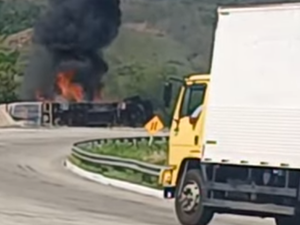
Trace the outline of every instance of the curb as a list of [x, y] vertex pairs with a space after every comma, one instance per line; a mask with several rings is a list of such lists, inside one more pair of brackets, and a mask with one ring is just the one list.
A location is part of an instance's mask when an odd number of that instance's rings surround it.
[[108, 178], [102, 175], [86, 171], [73, 164], [68, 160], [64, 160], [64, 166], [70, 171], [82, 177], [101, 184], [111, 186], [129, 191], [144, 195], [158, 198], [163, 199], [163, 191], [157, 190], [139, 185], [134, 184], [127, 182], [114, 179]]

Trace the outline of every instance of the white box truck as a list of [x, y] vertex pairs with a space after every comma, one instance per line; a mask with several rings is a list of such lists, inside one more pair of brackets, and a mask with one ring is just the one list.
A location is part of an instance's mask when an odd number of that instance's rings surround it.
[[207, 225], [211, 220], [214, 213], [227, 213], [276, 218], [276, 225], [300, 225], [300, 46], [300, 3], [286, 4], [250, 5], [243, 7], [219, 7], [218, 12], [218, 20], [215, 36], [212, 64], [209, 84], [206, 78], [206, 98], [202, 113], [205, 118], [204, 122], [201, 154], [198, 159], [192, 158], [185, 159], [179, 172], [180, 180], [176, 183], [175, 194], [175, 206], [177, 216], [182, 225]]

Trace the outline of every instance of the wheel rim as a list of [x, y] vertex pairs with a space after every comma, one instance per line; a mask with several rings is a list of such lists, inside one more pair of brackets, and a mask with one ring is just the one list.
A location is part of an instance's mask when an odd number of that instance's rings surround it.
[[190, 182], [186, 184], [185, 185], [180, 196], [180, 203], [181, 207], [184, 212], [189, 213], [194, 212], [198, 205], [199, 205], [200, 199], [200, 191], [199, 187], [196, 182]]

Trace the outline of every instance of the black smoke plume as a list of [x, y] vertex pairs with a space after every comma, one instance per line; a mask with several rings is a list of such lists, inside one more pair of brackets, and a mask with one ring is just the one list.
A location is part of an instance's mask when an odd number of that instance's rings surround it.
[[86, 100], [91, 100], [95, 92], [98, 91], [102, 75], [108, 70], [108, 66], [102, 57], [101, 50], [110, 45], [117, 35], [121, 21], [120, 0], [49, 0], [48, 8], [35, 25], [33, 37], [34, 48], [32, 54], [29, 65], [25, 74], [21, 89], [21, 98], [24, 100], [35, 100], [37, 89], [43, 97], [50, 98], [55, 97], [55, 80], [59, 71], [68, 70], [77, 71], [73, 82], [80, 83], [84, 89]]

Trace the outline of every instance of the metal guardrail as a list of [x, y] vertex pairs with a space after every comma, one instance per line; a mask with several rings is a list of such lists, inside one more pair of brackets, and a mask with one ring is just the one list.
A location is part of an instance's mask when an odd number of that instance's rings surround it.
[[72, 155], [84, 161], [97, 164], [102, 165], [117, 167], [121, 167], [125, 169], [131, 169], [142, 173], [159, 177], [161, 173], [164, 169], [169, 168], [168, 166], [163, 166], [151, 164], [132, 159], [118, 157], [114, 156], [102, 155], [93, 153], [86, 150], [86, 148], [91, 148], [102, 145], [111, 143], [118, 144], [122, 143], [126, 143], [134, 145], [137, 145], [142, 142], [152, 142], [153, 144], [160, 143], [168, 141], [168, 136], [158, 136], [153, 138], [153, 140], [150, 139], [150, 137], [143, 137], [123, 138], [119, 138], [99, 139], [89, 140], [75, 143], [72, 148]]

